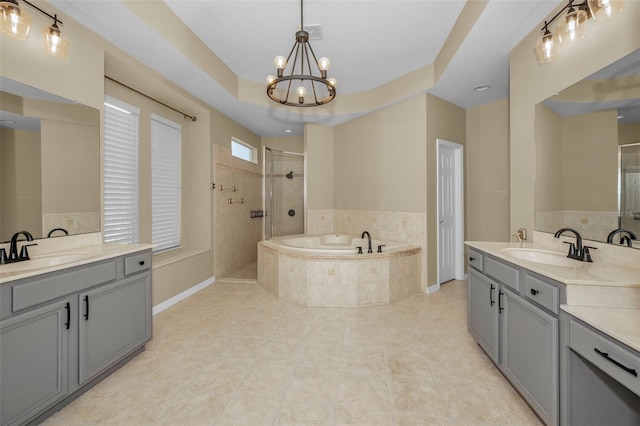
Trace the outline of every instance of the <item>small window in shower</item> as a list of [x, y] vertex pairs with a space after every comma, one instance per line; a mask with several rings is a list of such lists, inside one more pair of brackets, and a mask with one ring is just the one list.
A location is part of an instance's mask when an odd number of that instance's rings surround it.
[[257, 149], [250, 145], [236, 139], [232, 137], [231, 144], [231, 148], [232, 156], [252, 163], [256, 164], [258, 163], [257, 154]]

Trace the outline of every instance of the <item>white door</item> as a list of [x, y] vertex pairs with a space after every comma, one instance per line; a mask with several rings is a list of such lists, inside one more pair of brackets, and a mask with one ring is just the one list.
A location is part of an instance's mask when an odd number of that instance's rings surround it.
[[455, 278], [455, 253], [456, 249], [455, 242], [455, 215], [456, 211], [455, 182], [456, 172], [455, 149], [440, 145], [438, 152], [438, 184], [439, 182], [438, 193], [439, 245], [438, 249], [439, 265], [439, 273], [438, 280], [440, 284], [451, 280]]

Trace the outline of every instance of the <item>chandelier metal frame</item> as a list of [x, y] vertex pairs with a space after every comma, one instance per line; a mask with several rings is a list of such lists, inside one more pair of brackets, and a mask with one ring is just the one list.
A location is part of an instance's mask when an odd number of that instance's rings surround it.
[[[335, 79], [327, 79], [327, 69], [321, 69], [317, 58], [309, 41], [309, 33], [304, 30], [303, 17], [303, 0], [301, 0], [301, 19], [300, 30], [296, 32], [296, 39], [283, 67], [277, 67], [277, 77], [269, 76], [267, 81], [266, 92], [270, 99], [280, 104], [296, 107], [313, 107], [323, 105], [332, 101], [336, 95], [336, 84]], [[308, 80], [311, 92], [308, 97], [305, 92], [301, 97], [296, 88], [292, 90], [292, 86], [297, 81], [303, 84]], [[293, 54], [293, 62], [290, 69], [290, 74], [284, 75], [286, 69], [290, 62]], [[317, 70], [316, 76], [312, 70], [312, 62]], [[286, 89], [277, 87], [279, 83], [284, 83]], [[324, 97], [320, 90], [328, 92], [328, 96]], [[304, 100], [311, 98], [310, 103]], [[283, 93], [285, 97], [278, 97]]]

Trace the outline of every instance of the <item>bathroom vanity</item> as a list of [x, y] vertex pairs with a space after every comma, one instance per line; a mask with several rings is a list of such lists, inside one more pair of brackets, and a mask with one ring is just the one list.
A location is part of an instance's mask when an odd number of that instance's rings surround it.
[[[588, 425], [593, 424], [640, 425], [640, 380], [637, 375], [640, 370], [640, 307], [632, 304], [640, 302], [640, 271], [631, 267], [604, 262], [588, 263], [566, 258], [558, 249], [531, 243], [524, 244], [468, 242], [468, 328], [482, 349], [546, 424]], [[603, 288], [607, 290], [613, 300], [623, 297], [628, 305], [618, 308], [607, 302], [599, 306]], [[589, 291], [594, 292], [593, 306], [571, 306], [573, 300], [584, 304]], [[609, 399], [601, 398], [606, 393]]]
[[[71, 250], [78, 257], [70, 257], [69, 251], [59, 254], [58, 259], [74, 259], [67, 263], [30, 269], [27, 260], [18, 268], [0, 268], [0, 363], [1, 425], [37, 423], [62, 407], [108, 375], [142, 350], [152, 334], [151, 305], [151, 245], [96, 244]], [[45, 255], [33, 259], [56, 259], [56, 252]]]

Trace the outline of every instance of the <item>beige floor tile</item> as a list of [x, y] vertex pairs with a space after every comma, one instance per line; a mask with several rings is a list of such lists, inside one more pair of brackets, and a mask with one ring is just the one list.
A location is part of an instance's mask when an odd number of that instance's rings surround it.
[[212, 425], [214, 421], [222, 411], [228, 401], [229, 397], [226, 395], [203, 394], [189, 391], [179, 393], [175, 399], [168, 403], [166, 410], [161, 417], [157, 420], [155, 424], [162, 425]]
[[488, 385], [473, 383], [473, 392], [468, 384], [453, 382], [445, 382], [441, 388], [444, 397], [446, 401], [450, 417], [464, 421], [476, 421], [484, 423], [499, 424], [507, 424], [513, 421], [513, 417], [509, 418], [504, 408], [504, 402], [493, 393]]
[[357, 426], [386, 426], [393, 425], [393, 413], [389, 411], [379, 411], [365, 410], [356, 408], [344, 407], [337, 407], [335, 415], [335, 425], [338, 426], [348, 425]]
[[341, 367], [342, 363], [342, 354], [343, 346], [341, 343], [321, 341], [318, 342], [314, 341], [308, 344], [303, 350], [301, 360], [299, 366], [309, 368], [321, 368], [336, 369]]
[[335, 404], [338, 386], [341, 375], [338, 370], [330, 369], [300, 368], [296, 368], [293, 373], [292, 379], [289, 387], [285, 394], [284, 399], [291, 401], [300, 401], [322, 403]]
[[269, 425], [273, 424], [279, 414], [280, 404], [278, 400], [252, 398], [244, 397], [233, 397], [227, 404], [213, 424], [217, 426], [246, 426]]
[[388, 382], [385, 375], [361, 372], [351, 372], [343, 371], [339, 386], [336, 403], [338, 407], [344, 407], [359, 408], [367, 410], [383, 410], [387, 411], [391, 410], [392, 406], [390, 398]]
[[282, 399], [290, 384], [293, 376], [293, 367], [280, 364], [261, 364], [248, 371], [246, 375], [238, 387], [237, 393], [246, 397], [250, 397]]
[[320, 405], [316, 403], [297, 402], [289, 401], [284, 401], [281, 407], [279, 416], [276, 425], [283, 426], [293, 425], [308, 426], [333, 425], [334, 412], [335, 410], [332, 405]]
[[435, 377], [431, 367], [431, 362], [422, 354], [417, 352], [403, 351], [386, 351], [386, 358], [389, 371], [394, 375], [414, 377], [425, 377], [431, 379]]
[[410, 413], [395, 411], [394, 413], [396, 421], [396, 426], [443, 426], [450, 425], [451, 419], [444, 417], [437, 417], [418, 415]]
[[413, 378], [396, 376], [391, 379], [391, 393], [395, 410], [405, 412], [427, 416], [448, 417], [449, 413], [446, 400], [442, 396], [442, 390], [438, 382], [424, 378]]
[[388, 369], [382, 348], [373, 346], [361, 346], [357, 345], [353, 346], [344, 345], [342, 353], [342, 368], [354, 371], [368, 371], [378, 373], [388, 373]]

